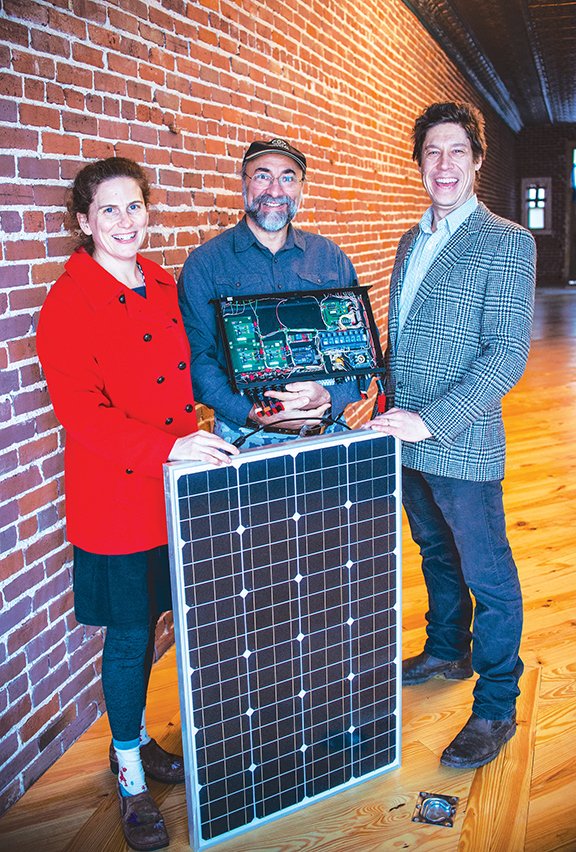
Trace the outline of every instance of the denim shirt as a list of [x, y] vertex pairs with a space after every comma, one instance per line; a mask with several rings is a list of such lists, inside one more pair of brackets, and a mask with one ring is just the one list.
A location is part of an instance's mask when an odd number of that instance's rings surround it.
[[[224, 348], [217, 328], [215, 308], [209, 300], [228, 295], [245, 296], [260, 293], [275, 293], [351, 286], [356, 283], [357, 277], [351, 261], [337, 245], [327, 238], [289, 226], [285, 245], [275, 255], [259, 242], [244, 219], [192, 251], [184, 265], [178, 283], [180, 306], [192, 353], [191, 370], [195, 399], [213, 409], [217, 417], [230, 423], [244, 426], [252, 404], [246, 396], [233, 392], [228, 378]], [[331, 397], [333, 417], [340, 415], [348, 403], [359, 400], [360, 396], [356, 381], [326, 384]]]

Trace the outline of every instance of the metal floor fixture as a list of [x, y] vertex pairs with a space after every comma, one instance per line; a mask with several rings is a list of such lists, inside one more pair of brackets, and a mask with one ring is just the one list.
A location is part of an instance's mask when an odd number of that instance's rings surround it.
[[191, 848], [199, 851], [400, 764], [400, 494], [398, 445], [393, 439], [364, 430], [289, 442], [244, 452], [225, 469], [181, 462], [166, 465], [165, 471], [183, 743], [187, 780], [187, 805]]

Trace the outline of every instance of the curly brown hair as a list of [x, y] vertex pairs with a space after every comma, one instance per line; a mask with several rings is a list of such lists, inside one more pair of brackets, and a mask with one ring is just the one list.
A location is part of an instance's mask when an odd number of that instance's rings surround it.
[[78, 229], [78, 221], [77, 217], [79, 213], [87, 215], [99, 185], [106, 181], [119, 177], [133, 178], [140, 188], [145, 205], [149, 205], [151, 190], [149, 182], [144, 170], [138, 163], [129, 159], [120, 157], [112, 157], [90, 163], [82, 168], [77, 174], [71, 187], [67, 205], [70, 221], [71, 230], [77, 233], [78, 245], [84, 247], [91, 255], [95, 246], [91, 236]]

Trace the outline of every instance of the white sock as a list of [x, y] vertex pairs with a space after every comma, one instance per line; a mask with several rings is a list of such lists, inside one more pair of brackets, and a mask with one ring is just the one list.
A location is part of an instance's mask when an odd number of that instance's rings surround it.
[[145, 717], [146, 710], [145, 706], [142, 712], [142, 717], [139, 735], [140, 747], [149, 743], [151, 739], [147, 731]]
[[115, 747], [115, 750], [119, 765], [119, 771], [118, 778], [122, 794], [127, 796], [139, 794], [147, 790], [144, 773], [141, 760], [139, 746], [127, 749], [120, 749]]

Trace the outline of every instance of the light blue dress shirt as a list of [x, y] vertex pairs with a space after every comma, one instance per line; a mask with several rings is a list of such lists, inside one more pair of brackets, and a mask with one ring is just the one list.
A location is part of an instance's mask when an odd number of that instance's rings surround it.
[[477, 197], [474, 193], [466, 202], [439, 221], [436, 230], [432, 231], [432, 224], [433, 212], [432, 207], [428, 208], [421, 218], [419, 225], [419, 231], [406, 261], [407, 265], [400, 295], [398, 335], [400, 335], [416, 294], [430, 267], [450, 238], [460, 226], [471, 214], [476, 208], [478, 204]]

